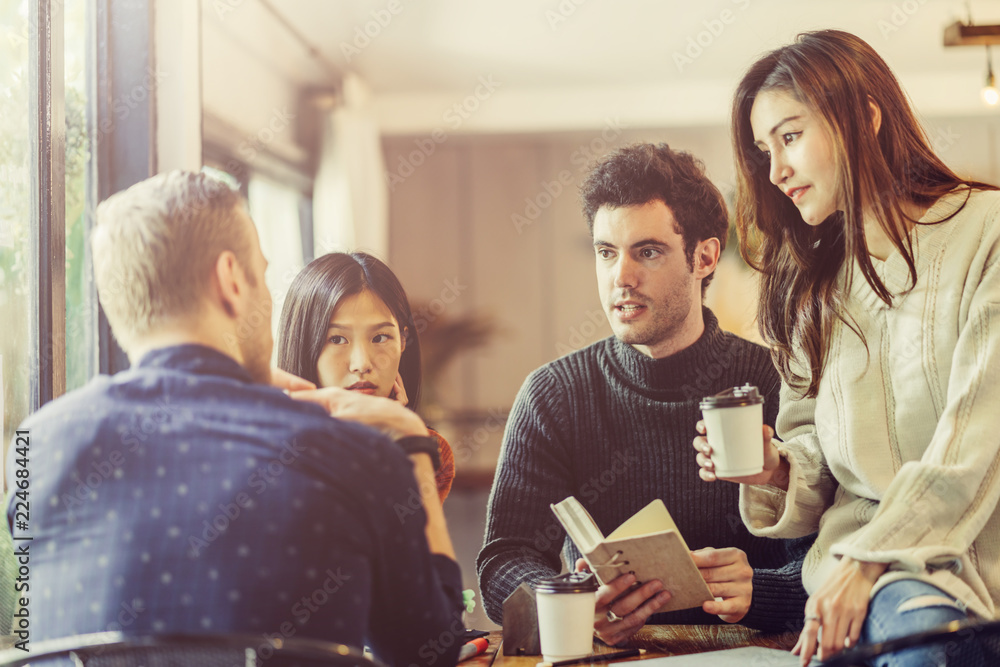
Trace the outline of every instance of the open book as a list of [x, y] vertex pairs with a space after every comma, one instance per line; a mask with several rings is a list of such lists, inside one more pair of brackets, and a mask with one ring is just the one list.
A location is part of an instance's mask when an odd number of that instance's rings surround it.
[[621, 574], [633, 572], [639, 585], [658, 578], [673, 597], [657, 612], [663, 612], [698, 607], [704, 602], [714, 599], [692, 558], [688, 548], [661, 499], [654, 500], [605, 538], [590, 515], [575, 497], [571, 496], [558, 503], [550, 506], [600, 582], [604, 584]]

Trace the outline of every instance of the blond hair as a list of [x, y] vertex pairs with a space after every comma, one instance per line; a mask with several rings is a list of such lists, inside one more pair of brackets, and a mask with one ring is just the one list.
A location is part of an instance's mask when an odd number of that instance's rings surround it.
[[96, 283], [100, 300], [116, 338], [127, 349], [136, 338], [150, 333], [170, 321], [197, 313], [214, 266], [220, 253], [232, 251], [253, 285], [254, 278], [251, 270], [252, 238], [246, 223], [242, 196], [226, 183], [203, 173], [173, 171], [154, 176], [112, 196], [98, 206], [96, 224], [91, 240]]

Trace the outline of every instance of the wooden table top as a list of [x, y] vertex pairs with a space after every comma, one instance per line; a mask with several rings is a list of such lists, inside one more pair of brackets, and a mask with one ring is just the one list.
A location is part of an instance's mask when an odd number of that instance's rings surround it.
[[[789, 650], [793, 647], [798, 637], [798, 633], [766, 634], [738, 625], [647, 625], [636, 633], [624, 646], [646, 649], [646, 653], [640, 657], [625, 659], [629, 661], [657, 657], [697, 653], [747, 646], [753, 646]], [[542, 656], [504, 656], [501, 648], [502, 632], [494, 631], [489, 634], [490, 646], [484, 654], [461, 663], [469, 667], [533, 667], [542, 660]], [[609, 647], [595, 640], [594, 647], [595, 654], [617, 651], [623, 647]]]

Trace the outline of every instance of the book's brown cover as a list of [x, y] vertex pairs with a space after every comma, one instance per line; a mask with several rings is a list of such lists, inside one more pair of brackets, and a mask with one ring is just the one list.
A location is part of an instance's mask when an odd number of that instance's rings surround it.
[[659, 579], [672, 598], [656, 612], [662, 612], [699, 607], [706, 601], [714, 599], [691, 556], [688, 548], [661, 500], [657, 499], [638, 512], [605, 539], [590, 516], [575, 497], [571, 496], [551, 506], [554, 512], [600, 582], [604, 585], [621, 574], [631, 572], [636, 576], [637, 586], [654, 579]]

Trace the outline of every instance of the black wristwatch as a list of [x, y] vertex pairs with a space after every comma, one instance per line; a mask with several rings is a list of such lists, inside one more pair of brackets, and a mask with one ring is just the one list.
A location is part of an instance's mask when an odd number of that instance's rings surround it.
[[440, 469], [441, 463], [440, 456], [436, 439], [429, 435], [425, 436], [418, 436], [407, 436], [400, 438], [395, 441], [403, 450], [408, 455], [419, 453], [425, 453], [429, 455], [432, 461], [433, 467], [436, 473]]

